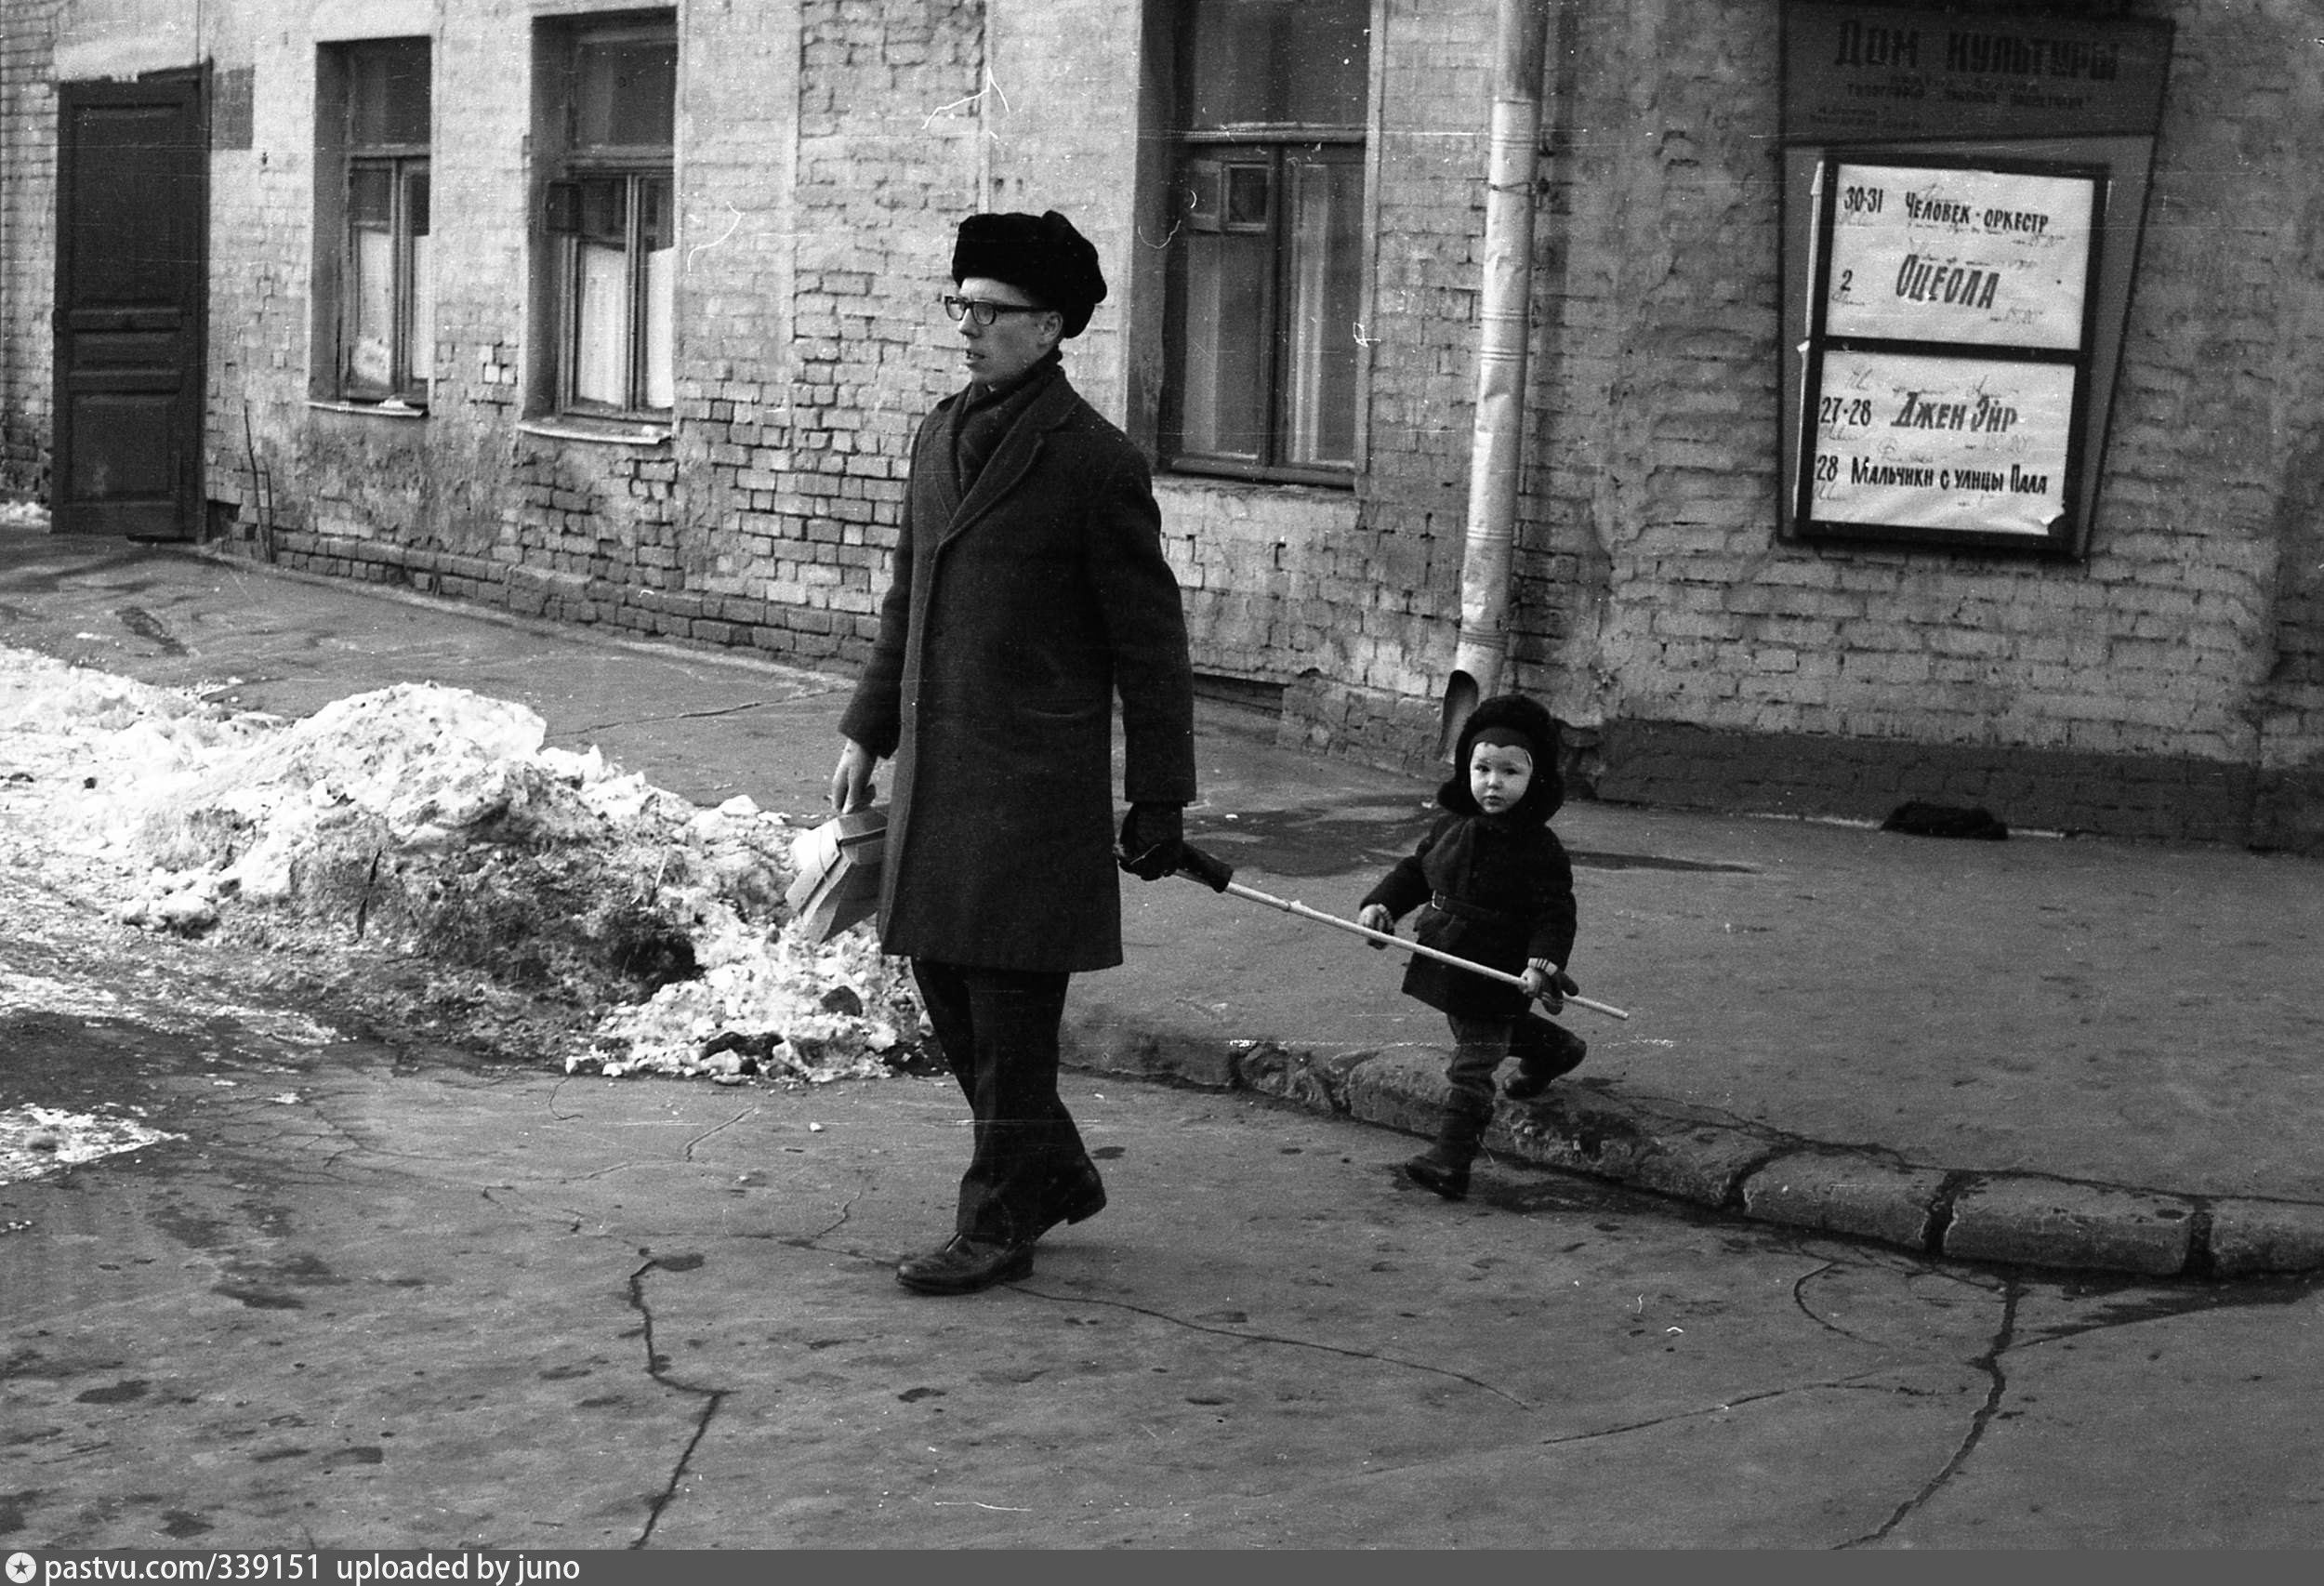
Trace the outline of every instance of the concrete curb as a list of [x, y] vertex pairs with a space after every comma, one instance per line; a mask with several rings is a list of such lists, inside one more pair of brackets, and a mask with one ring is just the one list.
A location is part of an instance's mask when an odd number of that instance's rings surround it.
[[[1563, 1082], [1534, 1103], [1501, 1102], [1485, 1140], [1487, 1153], [1669, 1196], [1756, 1222], [1882, 1243], [1928, 1256], [1978, 1262], [2203, 1279], [2324, 1271], [2324, 1204], [2184, 1195], [2027, 1173], [1940, 1169], [1906, 1162], [1891, 1152], [1813, 1142], [1597, 1082]], [[1241, 1090], [1412, 1135], [1431, 1135], [1446, 1093], [1442, 1053], [1423, 1049], [1326, 1052], [1265, 1042], [1218, 1042], [1127, 1027], [1115, 1019], [1068, 1017], [1065, 1060], [1076, 1068], [1213, 1090]]]

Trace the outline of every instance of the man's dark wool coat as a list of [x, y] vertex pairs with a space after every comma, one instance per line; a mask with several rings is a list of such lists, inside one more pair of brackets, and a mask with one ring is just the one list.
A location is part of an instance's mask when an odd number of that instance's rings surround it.
[[894, 765], [878, 927], [886, 952], [988, 968], [1057, 971], [1099, 970], [1122, 962], [1112, 765], [1113, 697], [1121, 698], [1127, 800], [1184, 803], [1195, 797], [1191, 669], [1179, 588], [1161, 550], [1159, 517], [1143, 456], [1055, 371], [997, 447], [963, 499], [954, 480], [954, 429], [963, 397], [947, 398], [923, 423], [915, 441], [906, 509], [874, 651], [840, 727], [845, 735]]

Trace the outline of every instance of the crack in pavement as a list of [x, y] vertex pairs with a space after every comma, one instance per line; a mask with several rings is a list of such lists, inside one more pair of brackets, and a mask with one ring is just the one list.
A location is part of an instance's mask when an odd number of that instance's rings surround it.
[[656, 723], [714, 719], [773, 707], [787, 701], [774, 700], [759, 700], [728, 707], [654, 715], [641, 718], [615, 719], [569, 729], [567, 736], [579, 737], [618, 728]]
[[[1040, 1289], [1020, 1281], [996, 1286], [1052, 1303], [1100, 1306], [1143, 1316], [1186, 1330], [1246, 1341], [1274, 1344], [1365, 1360], [1452, 1379], [1494, 1395], [1529, 1412], [1540, 1407], [1481, 1379], [1451, 1368], [1397, 1356], [1301, 1338], [1211, 1326], [1126, 1301]], [[891, 1265], [893, 1259], [841, 1245], [826, 1246], [820, 1242], [847, 1222], [848, 1207], [843, 1205], [839, 1218], [817, 1235], [786, 1237], [778, 1241], [800, 1249], [815, 1249], [882, 1266]]]
[[687, 1141], [681, 1154], [681, 1159], [692, 1163], [695, 1147], [723, 1131], [757, 1116], [762, 1108], [753, 1105], [725, 1121], [693, 1137]]
[[1828, 1260], [1802, 1275], [1791, 1286], [1790, 1295], [1795, 1307], [1813, 1323], [1841, 1337], [1873, 1347], [1878, 1347], [1878, 1341], [1842, 1327], [1817, 1312], [1809, 1302], [1805, 1290], [1808, 1285], [1827, 1274], [1846, 1269], [1846, 1263], [1836, 1260]]
[[2001, 1319], [1987, 1349], [1970, 1363], [1988, 1376], [1987, 1394], [1950, 1458], [1918, 1493], [1901, 1502], [1886, 1522], [1871, 1532], [1838, 1545], [1841, 1551], [1871, 1545], [1885, 1540], [1917, 1511], [1924, 1506], [1963, 1469], [2002, 1404], [2010, 1384], [2001, 1358], [2014, 1345], [2019, 1306], [2027, 1287], [2014, 1276], [2002, 1286], [2003, 1307]]
[[544, 1100], [544, 1106], [547, 1117], [552, 1121], [562, 1122], [577, 1121], [588, 1116], [582, 1113], [564, 1113], [557, 1110], [558, 1099], [565, 1089], [576, 1082], [572, 1076], [555, 1081]]
[[1538, 1447], [1556, 1447], [1622, 1435], [1730, 1411], [1737, 1408], [1806, 1392], [1851, 1389], [1872, 1379], [1890, 1373], [1894, 1368], [1885, 1365], [1841, 1377], [1792, 1383], [1736, 1396], [1707, 1407], [1681, 1410], [1635, 1421], [1543, 1438]]
[[[812, 1235], [783, 1241], [809, 1248], [815, 1248], [823, 1238], [836, 1232], [849, 1222], [852, 1215], [853, 1196], [840, 1203], [837, 1217], [824, 1228]], [[854, 1254], [858, 1252], [848, 1251], [843, 1253]]]
[[654, 1313], [645, 1294], [645, 1276], [654, 1270], [688, 1271], [703, 1263], [700, 1255], [662, 1258], [651, 1256], [628, 1276], [627, 1288], [629, 1304], [640, 1315], [649, 1377], [662, 1387], [705, 1399], [693, 1434], [680, 1450], [664, 1488], [653, 1498], [644, 1527], [629, 1546], [632, 1551], [647, 1547], [666, 1508], [677, 1495], [692, 1460], [706, 1436], [713, 1419], [733, 1390], [703, 1387], [675, 1379], [668, 1372], [669, 1360], [655, 1346]]
[[2286, 1295], [2300, 1296], [2324, 1286], [2305, 1283], [2256, 1286], [2256, 1297], [2241, 1301], [2207, 1289], [2127, 1306], [2083, 1324], [2054, 1326], [2022, 1340], [2018, 1337], [2019, 1310], [2029, 1286], [2014, 1277], [2002, 1283], [2003, 1315], [1990, 1344], [1970, 1363], [1988, 1376], [1988, 1391], [1958, 1447], [1943, 1468], [1917, 1494], [1904, 1501], [1882, 1526], [1870, 1533], [1840, 1545], [1845, 1550], [1883, 1541], [1961, 1472], [2001, 1408], [2009, 1386], [2003, 1357], [2018, 1347], [2035, 1347], [2238, 1303], [2282, 1303]]
[[1451, 1368], [1375, 1352], [1287, 1336], [1209, 1326], [1164, 1312], [1125, 1302], [1083, 1295], [1063, 1294], [1035, 1289], [1020, 1282], [1005, 1285], [1033, 1298], [1061, 1304], [1099, 1305], [1145, 1316], [1186, 1330], [1248, 1341], [1276, 1344], [1369, 1361], [1455, 1380], [1489, 1394], [1527, 1411], [1537, 1410], [1538, 1406], [1479, 1378]]
[[[1802, 1274], [1791, 1287], [1791, 1298], [1796, 1307], [1812, 1322], [1838, 1335], [1871, 1347], [1883, 1347], [1882, 1341], [1854, 1332], [1817, 1312], [1807, 1294], [1807, 1287], [1820, 1277], [1835, 1272], [1871, 1269], [1901, 1275], [1907, 1279], [1934, 1278], [1990, 1293], [1998, 1286], [1978, 1275], [1956, 1273], [1923, 1262], [1886, 1259], [1886, 1252], [1868, 1251], [1842, 1257], [1823, 1258], [1821, 1264]], [[1803, 1249], [1799, 1251], [1804, 1257], [1814, 1253]]]

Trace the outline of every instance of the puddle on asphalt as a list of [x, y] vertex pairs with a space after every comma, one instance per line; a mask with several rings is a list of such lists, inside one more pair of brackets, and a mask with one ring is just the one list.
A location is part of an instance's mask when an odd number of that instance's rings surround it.
[[116, 609], [114, 615], [130, 633], [153, 644], [164, 654], [181, 656], [187, 654], [186, 647], [170, 631], [163, 621], [142, 607], [132, 605], [125, 605]]

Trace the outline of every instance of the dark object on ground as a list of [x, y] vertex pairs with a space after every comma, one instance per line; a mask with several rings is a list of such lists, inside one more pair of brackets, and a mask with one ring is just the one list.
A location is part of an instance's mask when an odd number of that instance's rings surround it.
[[1921, 801], [1908, 801], [1894, 810], [1882, 824], [1881, 830], [1922, 836], [1988, 840], [2005, 840], [2009, 835], [2008, 826], [1983, 807], [1962, 808]]
[[898, 1044], [885, 1056], [884, 1063], [891, 1072], [919, 1077], [942, 1077], [950, 1073], [951, 1069], [940, 1048], [932, 1039]]

